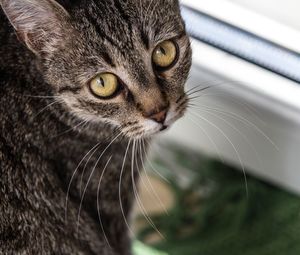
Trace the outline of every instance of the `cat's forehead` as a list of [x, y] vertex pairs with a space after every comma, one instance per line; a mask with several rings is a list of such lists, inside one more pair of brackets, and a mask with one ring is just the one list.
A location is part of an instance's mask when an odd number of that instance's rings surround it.
[[[72, 8], [64, 6], [70, 14], [75, 25], [81, 32], [83, 36], [76, 39], [78, 47], [74, 47], [74, 51], [79, 48], [78, 57], [84, 51], [84, 59], [91, 58], [95, 60], [89, 65], [95, 67], [103, 67], [104, 70], [117, 70], [109, 68], [120, 68], [132, 78], [142, 84], [148, 84], [151, 82], [147, 74], [151, 73], [152, 68], [151, 55], [154, 48], [159, 42], [177, 37], [185, 34], [183, 22], [181, 18], [179, 9], [178, 2], [174, 0], [129, 0], [125, 1], [117, 0], [77, 0], [76, 5], [72, 5]], [[103, 69], [94, 71], [99, 73]]]
[[181, 33], [184, 33], [184, 26], [180, 14], [179, 6], [177, 0], [88, 0], [75, 0], [76, 4], [73, 3], [71, 6], [64, 6], [71, 15], [76, 26], [83, 32], [94, 31], [90, 35], [96, 34], [99, 40], [104, 40], [109, 43], [111, 47], [117, 47], [121, 50], [127, 51], [136, 47], [135, 40], [142, 40], [146, 47], [149, 47], [149, 44], [156, 44], [161, 41], [174, 37]]
[[79, 21], [82, 19], [96, 28], [99, 33], [114, 34], [126, 40], [124, 37], [134, 30], [137, 30], [141, 32], [145, 40], [147, 36], [151, 39], [159, 39], [166, 36], [166, 33], [172, 34], [184, 29], [183, 23], [180, 14], [179, 5], [177, 0], [88, 0], [74, 0], [78, 4], [73, 4], [70, 11], [73, 13], [73, 18]]
[[162, 41], [179, 35], [185, 33], [184, 25], [180, 15], [178, 1], [174, 0], [129, 0], [125, 1], [119, 0], [91, 0], [87, 1], [79, 0], [79, 4], [72, 12], [75, 23], [81, 27], [83, 31], [92, 30], [96, 32], [96, 36], [105, 41], [112, 47], [117, 48], [125, 53], [136, 48], [136, 41], [142, 41], [146, 48], [157, 44]]

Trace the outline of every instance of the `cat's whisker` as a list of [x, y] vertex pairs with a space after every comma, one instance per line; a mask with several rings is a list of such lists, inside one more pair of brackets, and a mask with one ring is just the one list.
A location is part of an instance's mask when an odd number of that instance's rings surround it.
[[197, 107], [198, 105], [194, 103], [188, 102], [187, 105], [188, 109], [189, 108]]
[[43, 112], [54, 105], [59, 103], [63, 103], [63, 100], [57, 100], [55, 101], [50, 103], [39, 111], [33, 118], [34, 119]]
[[101, 184], [103, 177], [110, 162], [112, 158], [112, 155], [111, 155], [108, 160], [101, 174], [98, 185], [97, 190], [97, 209], [98, 217], [101, 228], [102, 231], [104, 236], [105, 240], [109, 247], [111, 247], [110, 243], [106, 234], [103, 223], [101, 218], [100, 201], [100, 192]]
[[190, 108], [197, 110], [202, 110], [204, 109], [215, 112], [232, 117], [234, 119], [242, 123], [247, 126], [251, 127], [245, 120], [249, 121], [250, 122], [254, 125], [256, 125], [250, 121], [246, 118], [245, 118], [238, 114], [234, 113], [231, 111], [226, 111], [222, 109], [210, 107], [206, 105], [193, 104], [189, 104]]
[[[212, 88], [221, 86], [225, 86], [226, 84], [227, 83], [222, 81], [216, 80], [212, 80], [214, 81], [208, 81], [204, 82], [197, 86], [195, 86], [191, 89], [187, 91], [186, 90], [186, 94], [190, 96], [191, 94], [204, 91], [209, 89]], [[196, 91], [192, 91], [195, 90], [197, 88], [198, 90]]]
[[187, 93], [187, 96], [190, 97], [192, 95], [205, 91], [209, 89], [218, 86], [216, 85], [210, 85], [212, 86], [207, 86], [196, 90], [191, 92]]
[[121, 168], [119, 181], [118, 194], [120, 207], [122, 215], [122, 216], [127, 227], [132, 236], [136, 236], [135, 235], [129, 224], [125, 215], [123, 206], [122, 201], [121, 190], [122, 192], [122, 179], [125, 167], [126, 160], [129, 149], [132, 139], [130, 139], [127, 145], [127, 147], [124, 156], [122, 164], [122, 168]]
[[218, 130], [224, 137], [229, 143], [232, 146], [233, 150], [234, 150], [239, 162], [244, 175], [245, 185], [246, 193], [247, 197], [249, 197], [248, 186], [247, 178], [245, 168], [240, 155], [236, 147], [231, 140], [225, 133], [224, 131], [215, 124], [206, 118], [196, 113], [191, 112], [192, 114], [193, 115], [203, 120]]
[[145, 141], [143, 140], [142, 139], [144, 154], [145, 152], [145, 157], [150, 167], [154, 172], [155, 173], [166, 182], [169, 184], [170, 184], [170, 181], [165, 177], [157, 170], [155, 168], [152, 163], [147, 154], [146, 149]]
[[133, 125], [135, 126], [131, 126], [123, 128], [123, 133], [128, 134], [129, 134], [135, 131], [137, 132], [138, 131], [143, 128], [141, 127], [143, 126], [137, 125]]
[[132, 137], [135, 137], [135, 139], [141, 139], [145, 137], [145, 131], [143, 130], [139, 132], [134, 132], [136, 133], [132, 134]]
[[[82, 195], [82, 187], [84, 175], [88, 164], [90, 160], [96, 152], [97, 152], [98, 148], [94, 148], [96, 149], [92, 152], [91, 153], [91, 154], [85, 163], [84, 167], [81, 174], [79, 186], [79, 191], [81, 197]], [[109, 140], [111, 140], [114, 138], [112, 137], [111, 136]]]
[[250, 147], [254, 152], [258, 161], [260, 162], [260, 166], [262, 167], [263, 166], [261, 157], [259, 155], [253, 144], [247, 137], [247, 136], [240, 131], [236, 126], [230, 123], [230, 122], [216, 114], [213, 113], [207, 110], [202, 110], [209, 114], [221, 120], [230, 127], [238, 133], [240, 134], [240, 135], [244, 140]]
[[[131, 173], [132, 183], [134, 195], [136, 199], [137, 205], [138, 205], [140, 209], [142, 214], [151, 227], [163, 238], [165, 238], [164, 237], [157, 228], [152, 220], [148, 214], [138, 193], [134, 176], [134, 168], [136, 161], [135, 162], [136, 150], [136, 141], [138, 140], [134, 140], [134, 141], [132, 149], [131, 168]], [[136, 165], [136, 166], [138, 170], [138, 165]]]
[[274, 148], [278, 151], [280, 150], [274, 141], [263, 131], [256, 125], [252, 122], [246, 118], [245, 118], [238, 114], [231, 112], [225, 111], [222, 109], [214, 108], [203, 105], [200, 106], [196, 105], [198, 106], [193, 106], [193, 108], [200, 109], [207, 108], [205, 109], [210, 110], [216, 112], [221, 113], [224, 115], [228, 115], [236, 119], [236, 120], [241, 122], [247, 126], [249, 126], [253, 128], [260, 134], [270, 143], [271, 143]]
[[52, 139], [57, 138], [72, 131], [81, 126], [83, 127], [88, 121], [89, 120], [84, 120], [82, 121], [78, 124], [71, 128], [63, 132], [58, 134], [58, 135], [50, 137]]
[[202, 94], [194, 96], [191, 97], [188, 97], [189, 102], [190, 101], [195, 101], [193, 100], [198, 99], [202, 97], [204, 95]]
[[[187, 96], [189, 97], [195, 94], [208, 90], [208, 89], [217, 87], [229, 85], [229, 86], [233, 84], [237, 84], [241, 83], [238, 81], [234, 81], [234, 80], [227, 82], [226, 82], [215, 80], [218, 81], [216, 84], [213, 84], [205, 86], [205, 83], [198, 86], [199, 87], [203, 86], [201, 87], [203, 88], [201, 88], [196, 91], [186, 92]], [[200, 95], [197, 96], [199, 97], [204, 94], [200, 94]], [[204, 86], [206, 87], [203, 87]]]
[[224, 163], [224, 159], [221, 155], [221, 153], [217, 145], [213, 139], [209, 135], [202, 126], [198, 123], [192, 118], [191, 117], [189, 118], [199, 129], [200, 127], [200, 129], [209, 140], [213, 146], [220, 160], [220, 161]]
[[187, 94], [193, 91], [194, 90], [199, 89], [199, 88], [203, 86], [201, 85], [197, 85], [199, 86], [195, 86], [185, 91], [186, 95]]
[[105, 148], [101, 154], [98, 158], [98, 159], [95, 164], [89, 176], [86, 184], [81, 198], [78, 212], [77, 221], [77, 234], [78, 232], [79, 225], [80, 219], [80, 215], [82, 208], [82, 206], [85, 194], [87, 190], [89, 183], [90, 182], [93, 175], [95, 171], [97, 166], [101, 159], [104, 154], [113, 143], [120, 137], [121, 133], [115, 136], [115, 137]]
[[247, 126], [252, 127], [246, 121], [246, 120], [254, 125], [256, 125], [250, 121], [246, 118], [245, 118], [238, 114], [231, 111], [228, 111], [218, 108], [211, 107], [206, 105], [198, 104], [189, 104], [190, 107], [195, 109], [198, 110], [206, 109], [210, 111], [213, 111], [218, 113], [222, 113], [224, 115], [230, 116], [234, 119], [246, 125]]
[[265, 125], [266, 125], [266, 123], [262, 118], [259, 113], [254, 107], [249, 104], [238, 99], [231, 95], [228, 95], [224, 93], [212, 93], [208, 94], [203, 94], [202, 97], [219, 97], [224, 98], [227, 100], [229, 100], [234, 103], [243, 107], [244, 108], [256, 118]]
[[124, 135], [128, 136], [129, 137], [134, 137], [136, 139], [141, 138], [143, 137], [145, 133], [142, 126], [135, 128], [129, 131], [123, 131]]
[[182, 100], [186, 98], [186, 94], [184, 91], [181, 96], [176, 100], [176, 104], [179, 104]]
[[24, 95], [22, 96], [31, 98], [46, 99], [50, 99], [57, 98], [61, 98], [61, 96], [38, 96], [28, 95]]
[[80, 198], [82, 195], [82, 187], [84, 175], [88, 164], [91, 159], [97, 151], [99, 147], [98, 147], [94, 149], [90, 154], [84, 165], [83, 169], [81, 173], [79, 187]]
[[[140, 161], [142, 165], [142, 169], [144, 170], [144, 174], [148, 184], [149, 185], [152, 192], [158, 201], [160, 205], [163, 209], [166, 215], [169, 215], [168, 211], [161, 200], [159, 196], [155, 190], [150, 180], [146, 171], [145, 164], [144, 166], [144, 161], [142, 157], [143, 156], [142, 151], [142, 141], [144, 140], [138, 140], [138, 154], [140, 157]], [[148, 187], [144, 182], [144, 180], [142, 177], [141, 180], [146, 188], [148, 193], [151, 194], [151, 193]], [[141, 177], [141, 173], [139, 173], [140, 175]]]
[[188, 98], [185, 98], [185, 100], [179, 104], [177, 105], [179, 106], [177, 106], [175, 111], [178, 112], [187, 105], [187, 104], [189, 100]]
[[70, 180], [68, 185], [66, 197], [65, 202], [65, 222], [67, 222], [67, 213], [68, 203], [68, 199], [71, 187], [73, 180], [74, 179], [77, 172], [80, 166], [88, 155], [94, 150], [102, 143], [100, 142], [98, 142], [95, 146], [90, 149], [81, 160], [76, 168], [73, 173]]
[[[222, 81], [219, 79], [215, 79], [213, 80], [209, 80], [203, 81], [200, 85], [199, 83], [198, 87], [209, 86], [213, 87], [224, 86], [230, 86], [234, 84], [237, 85], [239, 85], [241, 82], [237, 80], [232, 80]], [[197, 86], [196, 84], [195, 87]]]
[[217, 85], [219, 84], [215, 85], [211, 85], [203, 87], [206, 84], [200, 84], [202, 85], [195, 86], [190, 89], [189, 89], [182, 94], [176, 101], [177, 104], [181, 102], [180, 101], [186, 97], [189, 97], [194, 94], [204, 91], [213, 87], [219, 86]]

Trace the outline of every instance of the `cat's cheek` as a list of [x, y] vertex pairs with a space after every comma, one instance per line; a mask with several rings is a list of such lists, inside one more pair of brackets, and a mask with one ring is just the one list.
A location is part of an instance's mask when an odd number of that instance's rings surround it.
[[176, 111], [170, 110], [167, 115], [165, 122], [165, 124], [169, 126], [173, 124], [177, 119], [178, 117], [176, 113], [174, 112]]
[[171, 126], [178, 120], [182, 117], [184, 116], [185, 111], [181, 111], [181, 113], [179, 113], [177, 112], [175, 107], [171, 107], [171, 108], [168, 113], [165, 121], [165, 126], [171, 127], [169, 126]]

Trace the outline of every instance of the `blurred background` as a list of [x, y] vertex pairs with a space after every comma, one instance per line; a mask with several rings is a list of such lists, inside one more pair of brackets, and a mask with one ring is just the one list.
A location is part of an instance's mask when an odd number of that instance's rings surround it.
[[296, 0], [212, 0], [206, 1], [182, 0], [182, 14], [192, 39], [193, 55], [193, 66], [186, 89], [191, 98], [189, 110], [185, 117], [166, 133], [158, 138], [150, 147], [151, 154], [146, 161], [145, 172], [140, 183], [140, 192], [135, 214], [137, 219], [133, 225], [137, 239], [134, 248], [136, 254], [183, 254], [187, 255], [210, 254], [253, 254], [257, 255], [276, 254], [300, 254], [300, 75], [300, 2]]

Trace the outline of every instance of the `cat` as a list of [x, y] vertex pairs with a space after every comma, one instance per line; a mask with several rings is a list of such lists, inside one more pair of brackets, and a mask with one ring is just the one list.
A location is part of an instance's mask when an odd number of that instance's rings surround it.
[[135, 196], [135, 183], [139, 178], [138, 164], [146, 152], [148, 143], [153, 136], [168, 128], [186, 112], [188, 100], [184, 87], [191, 65], [191, 46], [180, 12], [180, 6], [178, 0], [0, 0], [0, 179], [0, 254], [79, 254], [126, 255], [131, 254], [130, 212]]

